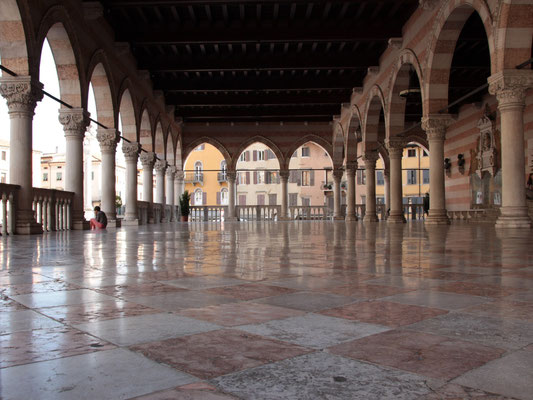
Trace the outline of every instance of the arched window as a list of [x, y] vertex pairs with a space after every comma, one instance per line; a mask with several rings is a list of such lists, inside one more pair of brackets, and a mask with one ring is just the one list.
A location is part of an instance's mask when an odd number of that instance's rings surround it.
[[227, 164], [225, 160], [222, 160], [220, 164], [220, 177], [219, 181], [221, 182], [225, 182], [227, 179]]
[[201, 162], [199, 161], [198, 160], [195, 164], [194, 168], [195, 170], [195, 174], [194, 181], [197, 182], [203, 182], [203, 166]]
[[194, 193], [194, 205], [202, 205], [203, 203], [203, 193], [201, 189], [197, 189]]
[[221, 205], [228, 205], [229, 195], [228, 189], [227, 188], [223, 188], [221, 191]]

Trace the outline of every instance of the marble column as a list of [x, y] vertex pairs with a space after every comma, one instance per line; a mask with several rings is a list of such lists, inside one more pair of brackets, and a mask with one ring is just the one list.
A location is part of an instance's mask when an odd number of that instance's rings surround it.
[[383, 173], [384, 179], [384, 190], [385, 210], [385, 218], [388, 218], [388, 212], [390, 209], [390, 170], [388, 169], [384, 169]]
[[379, 157], [377, 151], [367, 151], [364, 155], [363, 160], [365, 164], [366, 184], [366, 202], [364, 222], [379, 222], [376, 212], [376, 162]]
[[355, 177], [357, 169], [357, 163], [348, 163], [345, 168], [347, 179], [347, 204], [345, 220], [348, 221], [357, 221], [356, 208], [356, 186]]
[[169, 222], [175, 221], [175, 211], [174, 188], [174, 177], [177, 170], [175, 166], [169, 166], [166, 171], [166, 204], [170, 206], [171, 211], [169, 216], [167, 216]]
[[65, 173], [65, 190], [74, 193], [71, 209], [72, 227], [77, 230], [90, 229], [89, 222], [85, 220], [84, 215], [83, 184], [84, 180], [83, 165], [83, 142], [86, 130], [90, 123], [89, 114], [81, 108], [64, 109], [59, 109], [59, 121], [63, 126], [66, 142]]
[[[177, 170], [174, 176], [174, 200], [176, 205], [179, 206], [180, 204], [180, 198], [183, 192], [184, 173], [182, 170]], [[176, 215], [174, 220], [179, 221], [180, 219], [180, 215]]]
[[279, 220], [283, 221], [285, 220], [289, 220], [288, 199], [288, 183], [290, 175], [290, 170], [280, 170], [281, 190], [281, 211]]
[[17, 194], [15, 209], [15, 218], [14, 233], [19, 234], [29, 234], [42, 233], [42, 226], [36, 222], [32, 207], [33, 197], [32, 174], [32, 123], [34, 112], [37, 102], [41, 100], [43, 96], [41, 83], [32, 80], [30, 76], [20, 76], [18, 77], [1, 77], [0, 82], [0, 94], [6, 99], [10, 121], [10, 184], [19, 185], [20, 189]]
[[445, 225], [450, 223], [445, 204], [445, 182], [444, 159], [444, 145], [447, 127], [450, 125], [452, 119], [450, 115], [446, 114], [428, 115], [422, 119], [422, 129], [426, 131], [429, 144], [430, 172], [430, 206], [428, 218], [425, 221], [426, 224], [439, 225]]
[[337, 169], [333, 171], [334, 189], [334, 213], [333, 220], [343, 220], [342, 212], [341, 207], [341, 182], [344, 172], [344, 171]]
[[236, 171], [227, 171], [228, 195], [228, 212], [225, 221], [237, 221], [235, 206], [235, 192], [236, 188], [235, 184], [236, 180], [236, 175], [237, 175]]
[[388, 219], [388, 223], [395, 224], [406, 222], [404, 215], [402, 185], [402, 160], [403, 152], [406, 142], [401, 138], [394, 137], [386, 140], [386, 144], [388, 149], [390, 162], [390, 202], [391, 200], [390, 214]]
[[114, 129], [108, 129], [98, 128], [97, 133], [97, 137], [102, 155], [101, 170], [101, 209], [106, 213], [108, 220], [108, 227], [113, 227], [117, 226], [116, 207], [116, 187], [115, 183], [116, 171], [115, 155], [117, 144], [120, 138], [117, 131]]
[[501, 124], [501, 159], [502, 181], [502, 201], [501, 214], [496, 223], [496, 228], [531, 228], [531, 221], [528, 215], [525, 190], [525, 175], [524, 114], [526, 91], [533, 86], [533, 70], [506, 70], [489, 77], [489, 92], [497, 97]]
[[156, 192], [155, 203], [160, 203], [164, 208], [165, 202], [165, 172], [167, 168], [167, 164], [165, 160], [156, 160], [154, 167], [156, 171]]
[[142, 178], [143, 176], [143, 195], [142, 199], [149, 203], [148, 212], [148, 223], [154, 223], [153, 212], [153, 169], [155, 161], [155, 153], [151, 152], [143, 152], [140, 154], [140, 158], [143, 169]]
[[123, 222], [128, 225], [138, 225], [139, 221], [137, 199], [137, 188], [138, 184], [137, 179], [137, 166], [140, 147], [139, 143], [135, 142], [129, 142], [123, 141], [122, 150], [124, 154], [126, 165], [126, 191], [125, 196], [126, 210], [125, 217]]

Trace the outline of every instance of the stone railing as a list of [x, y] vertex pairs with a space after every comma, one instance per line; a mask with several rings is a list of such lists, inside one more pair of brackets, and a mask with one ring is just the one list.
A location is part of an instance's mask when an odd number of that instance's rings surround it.
[[162, 204], [160, 203], [153, 203], [152, 206], [153, 223], [158, 223], [162, 222], [163, 215], [164, 209]]
[[326, 206], [289, 206], [289, 218], [295, 220], [325, 220], [329, 217], [333, 216], [333, 212]]
[[145, 201], [138, 201], [137, 203], [139, 224], [148, 224], [149, 220], [150, 208], [150, 203]]
[[164, 207], [164, 211], [163, 220], [165, 222], [171, 222], [172, 216], [172, 210], [173, 206], [168, 204], [167, 203]]
[[71, 204], [75, 193], [60, 190], [36, 188], [33, 188], [33, 208], [37, 223], [41, 224], [44, 232], [49, 231], [55, 231], [70, 230], [72, 225], [71, 216]]
[[240, 205], [236, 207], [236, 215], [239, 221], [254, 221], [267, 220], [272, 221], [277, 220], [281, 212], [281, 206], [277, 205]]
[[482, 209], [469, 209], [471, 210], [448, 211], [448, 218], [451, 220], [480, 220], [484, 218], [486, 213], [486, 210]]
[[408, 219], [414, 220], [419, 219], [423, 219], [424, 217], [424, 213], [423, 204], [404, 204], [404, 210], [405, 218]]
[[21, 187], [17, 185], [5, 184], [0, 184], [1, 208], [0, 223], [1, 221], [1, 231], [2, 235], [13, 234], [14, 230], [15, 222], [15, 199], [20, 188]]
[[227, 215], [227, 206], [190, 206], [189, 221], [200, 222], [219, 222], [224, 220], [224, 216]]

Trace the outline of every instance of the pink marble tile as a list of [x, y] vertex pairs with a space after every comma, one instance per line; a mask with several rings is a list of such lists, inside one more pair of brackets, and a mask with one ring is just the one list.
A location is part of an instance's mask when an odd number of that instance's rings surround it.
[[526, 289], [521, 289], [506, 287], [504, 287], [497, 285], [484, 284], [472, 282], [453, 282], [434, 288], [434, 290], [448, 292], [494, 298], [500, 298], [524, 291]]
[[29, 284], [22, 284], [12, 285], [6, 288], [4, 293], [9, 296], [21, 295], [22, 294], [37, 293], [54, 292], [68, 290], [73, 290], [81, 288], [74, 284], [73, 284], [58, 280], [51, 280], [37, 283]]
[[434, 390], [430, 393], [419, 398], [416, 400], [514, 400], [514, 399], [496, 394], [484, 392], [484, 391], [449, 383], [440, 388]]
[[320, 291], [325, 292], [357, 298], [368, 299], [372, 299], [390, 296], [397, 294], [408, 292], [414, 290], [412, 289], [402, 288], [390, 286], [366, 284], [363, 283], [359, 284], [354, 284], [346, 285], [330, 288], [321, 289]]
[[533, 322], [533, 303], [527, 302], [500, 300], [496, 301], [469, 307], [461, 311], [478, 315], [479, 315], [522, 320]]
[[240, 300], [252, 300], [254, 299], [268, 297], [295, 292], [297, 290], [276, 286], [272, 286], [260, 284], [251, 284], [230, 286], [208, 289], [205, 291], [210, 293], [227, 296]]
[[147, 282], [147, 283], [127, 285], [108, 286], [106, 287], [95, 289], [94, 290], [104, 294], [120, 298], [127, 296], [138, 296], [153, 295], [176, 292], [182, 292], [186, 290], [175, 286], [167, 285], [160, 282]]
[[29, 331], [23, 331], [0, 336], [0, 367], [2, 368], [35, 362], [89, 353], [97, 351], [106, 350], [114, 348], [115, 346], [91, 336], [69, 327], [59, 327], [57, 328], [52, 328]]
[[533, 281], [533, 272], [531, 271], [511, 271], [507, 272], [503, 272], [502, 275], [504, 276], [517, 277], [527, 279], [532, 279]]
[[199, 382], [197, 383], [190, 384], [171, 389], [162, 391], [143, 396], [137, 397], [131, 400], [236, 400], [237, 398], [221, 392], [217, 390], [217, 388], [205, 382]]
[[447, 313], [448, 311], [432, 308], [381, 301], [372, 301], [368, 302], [359, 302], [340, 307], [322, 311], [320, 313], [325, 315], [387, 326], [392, 327], [397, 327], [405, 325], [409, 325], [413, 323]]
[[265, 338], [236, 330], [220, 330], [195, 335], [144, 344], [131, 347], [132, 350], [140, 352], [150, 359], [169, 365], [179, 370], [193, 375], [203, 379], [210, 379], [218, 376], [301, 355], [311, 351], [303, 347]]
[[505, 350], [485, 346], [460, 340], [425, 333], [410, 331], [394, 330], [381, 333], [335, 346], [328, 349], [332, 353], [416, 373], [430, 377], [449, 380], [501, 356]]
[[482, 275], [476, 274], [457, 272], [451, 272], [435, 270], [423, 270], [416, 272], [412, 272], [405, 274], [405, 276], [412, 277], [432, 279], [449, 280], [455, 280], [457, 281], [471, 279], [483, 276]]

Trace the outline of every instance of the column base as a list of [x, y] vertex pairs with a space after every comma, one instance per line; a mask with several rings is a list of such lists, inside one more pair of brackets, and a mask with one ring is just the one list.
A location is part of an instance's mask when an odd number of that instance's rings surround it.
[[355, 215], [346, 215], [345, 220], [345, 221], [349, 222], [353, 222], [358, 221], [358, 217]]
[[425, 221], [426, 226], [427, 225], [446, 225], [450, 224], [450, 220], [447, 214], [446, 210], [429, 210], [429, 212], [428, 216]]
[[136, 226], [141, 225], [141, 223], [139, 219], [125, 219], [121, 221], [121, 225], [124, 226]]
[[279, 216], [278, 221], [290, 221], [291, 219], [289, 217], [285, 216], [284, 217], [280, 217]]
[[89, 230], [90, 228], [90, 222], [83, 219], [84, 220], [76, 220], [72, 221], [72, 229], [75, 230]]
[[333, 220], [338, 221], [344, 221], [345, 219], [345, 217], [341, 216], [335, 216], [334, 215]]
[[107, 228], [117, 228], [121, 227], [122, 221], [118, 219], [113, 219], [115, 220], [108, 220]]
[[495, 227], [501, 229], [510, 228], [531, 229], [531, 220], [527, 217], [500, 216], [496, 222]]
[[15, 234], [23, 235], [38, 234], [42, 234], [43, 230], [41, 225], [34, 221], [30, 221], [26, 222], [21, 221], [19, 222], [17, 221], [15, 225]]
[[226, 217], [224, 221], [227, 222], [238, 222], [238, 218], [236, 217]]
[[363, 222], [379, 222], [379, 219], [376, 214], [365, 214], [364, 219], [363, 217]]
[[394, 214], [396, 213], [391, 212], [387, 220], [387, 223], [392, 224], [401, 224], [406, 223], [406, 220], [404, 214], [402, 213]]

